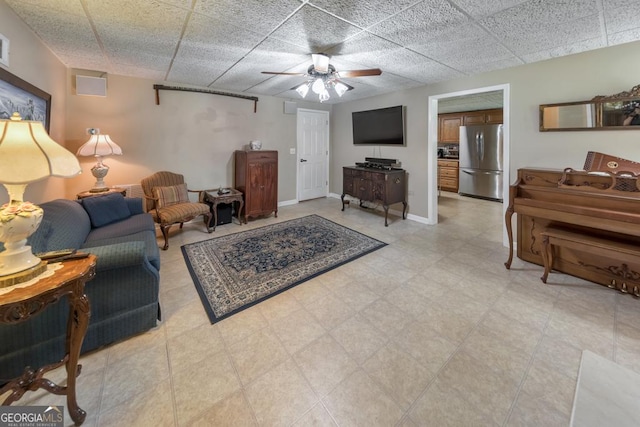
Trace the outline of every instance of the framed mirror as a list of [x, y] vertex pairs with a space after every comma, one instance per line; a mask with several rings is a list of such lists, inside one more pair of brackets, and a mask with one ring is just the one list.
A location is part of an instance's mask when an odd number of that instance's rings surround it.
[[598, 96], [588, 101], [583, 101], [540, 105], [540, 125], [539, 129], [541, 132], [552, 131], [612, 130], [628, 130], [633, 129], [640, 130], [640, 84], [630, 91], [608, 96]]

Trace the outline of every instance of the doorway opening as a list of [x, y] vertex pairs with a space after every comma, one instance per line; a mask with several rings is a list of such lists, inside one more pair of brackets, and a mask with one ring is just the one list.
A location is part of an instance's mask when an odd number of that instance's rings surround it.
[[[438, 179], [437, 172], [438, 124], [439, 102], [446, 104], [447, 100], [496, 92], [501, 90], [502, 96], [503, 120], [503, 187], [502, 191], [503, 205], [503, 215], [508, 207], [508, 200], [510, 177], [510, 128], [509, 112], [510, 84], [504, 84], [430, 96], [429, 97], [428, 140], [429, 168], [428, 181], [428, 224], [438, 224]], [[508, 236], [503, 228], [503, 245], [508, 247]]]

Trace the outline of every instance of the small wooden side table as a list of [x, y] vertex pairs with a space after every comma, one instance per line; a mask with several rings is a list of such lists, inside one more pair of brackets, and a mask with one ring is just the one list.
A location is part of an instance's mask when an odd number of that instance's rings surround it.
[[88, 191], [81, 192], [77, 194], [77, 199], [81, 199], [89, 197], [101, 196], [109, 194], [117, 193], [121, 193], [122, 195], [126, 197], [127, 188], [119, 188], [115, 187], [113, 188], [109, 188], [108, 190], [100, 192], [92, 192], [88, 190]]
[[[229, 192], [224, 194], [219, 194], [217, 190], [208, 190], [204, 192], [203, 201], [211, 206], [211, 209], [213, 213], [213, 230], [215, 231], [218, 219], [217, 216], [217, 208], [218, 204], [229, 204], [237, 201], [239, 204], [237, 211], [239, 223], [242, 224], [241, 214], [244, 204], [243, 193], [238, 190], [229, 187]], [[210, 223], [208, 227], [212, 227]]]
[[[22, 376], [13, 380], [0, 389], [0, 395], [12, 390], [12, 392], [1, 405], [8, 405], [20, 399], [26, 391], [34, 391], [41, 388], [58, 395], [66, 394], [69, 413], [74, 422], [79, 426], [85, 419], [87, 413], [78, 406], [76, 396], [76, 377], [81, 373], [81, 367], [78, 363], [81, 348], [90, 318], [90, 303], [84, 291], [85, 283], [95, 277], [96, 256], [91, 254], [86, 258], [63, 261], [62, 267], [54, 272], [52, 276], [40, 279], [32, 285], [16, 288], [0, 296], [0, 322], [7, 324], [19, 323], [44, 310], [48, 305], [57, 301], [63, 296], [68, 295], [69, 311], [65, 344], [65, 355], [61, 361], [35, 370], [27, 366]], [[67, 386], [60, 386], [43, 377], [47, 372], [63, 365], [65, 363], [67, 374]]]

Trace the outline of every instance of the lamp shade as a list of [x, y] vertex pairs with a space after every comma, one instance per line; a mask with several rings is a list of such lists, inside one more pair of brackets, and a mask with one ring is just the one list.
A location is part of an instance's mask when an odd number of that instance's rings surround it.
[[89, 140], [79, 148], [76, 154], [79, 156], [98, 156], [121, 155], [123, 154], [122, 150], [115, 142], [110, 139], [109, 135], [96, 134], [91, 136]]
[[81, 170], [78, 160], [73, 154], [50, 138], [41, 122], [33, 121], [23, 121], [17, 112], [8, 120], [0, 120], [0, 182], [7, 184], [24, 184], [36, 181], [49, 176], [70, 177], [80, 174]]

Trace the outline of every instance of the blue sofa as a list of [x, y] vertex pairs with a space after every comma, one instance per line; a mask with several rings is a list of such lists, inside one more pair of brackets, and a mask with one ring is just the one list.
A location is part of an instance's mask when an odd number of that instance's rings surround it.
[[[75, 201], [60, 199], [40, 204], [45, 213], [40, 227], [28, 240], [34, 253], [71, 248], [97, 255], [96, 272], [95, 278], [88, 282], [85, 289], [91, 305], [91, 318], [82, 348], [83, 353], [145, 331], [155, 326], [160, 317], [159, 286], [160, 254], [156, 239], [155, 226], [151, 215], [143, 211], [142, 200], [138, 198], [125, 198], [118, 193]], [[41, 313], [26, 321], [15, 325], [0, 325], [0, 384], [20, 375], [26, 366], [36, 368], [59, 361], [63, 357], [68, 313], [68, 302], [64, 299], [50, 306]]]

